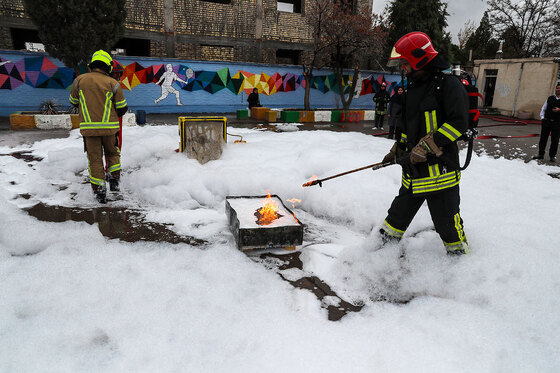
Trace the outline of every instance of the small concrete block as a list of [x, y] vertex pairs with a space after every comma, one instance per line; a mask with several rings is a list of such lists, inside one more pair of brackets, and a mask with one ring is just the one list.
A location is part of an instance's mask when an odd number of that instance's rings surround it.
[[26, 114], [10, 114], [10, 126], [12, 130], [36, 129], [35, 116]]
[[223, 149], [223, 122], [199, 121], [201, 122], [187, 122], [184, 127], [186, 138], [186, 150], [188, 157], [196, 159], [202, 164], [204, 164], [211, 160], [215, 160], [221, 157]]
[[315, 111], [315, 122], [330, 122], [331, 120], [331, 111]]
[[342, 120], [342, 111], [340, 110], [333, 110], [331, 113], [331, 122], [341, 122]]
[[228, 216], [229, 225], [239, 249], [244, 251], [250, 249], [275, 248], [282, 247], [292, 251], [291, 247], [303, 244], [303, 225], [283, 203], [277, 195], [270, 196], [277, 206], [279, 215], [277, 219], [265, 225], [260, 225], [255, 214], [256, 211], [263, 206], [263, 200], [268, 196], [226, 196], [226, 213]]
[[265, 107], [253, 107], [251, 110], [251, 117], [255, 119], [265, 120], [266, 112], [270, 111], [269, 110], [269, 108]]
[[300, 119], [299, 117], [300, 122], [315, 122], [315, 118], [314, 111], [300, 111]]
[[295, 123], [299, 122], [300, 118], [300, 114], [299, 111], [295, 111], [287, 110], [286, 111], [282, 111], [281, 116], [282, 121], [290, 123]]
[[47, 130], [52, 129], [71, 129], [72, 125], [71, 118], [69, 114], [61, 114], [57, 115], [35, 115], [36, 128], [41, 129]]
[[245, 109], [240, 109], [242, 110], [237, 110], [237, 119], [245, 119], [249, 117], [249, 110]]
[[265, 117], [266, 121], [271, 122], [276, 122], [277, 120], [277, 113], [274, 111], [267, 111]]
[[136, 115], [133, 113], [128, 113], [128, 112], [124, 114], [122, 118], [122, 122], [123, 126], [136, 126]]
[[364, 113], [364, 120], [369, 121], [374, 121], [375, 119], [375, 111], [373, 110], [365, 110]]
[[276, 114], [277, 115], [276, 120], [280, 120], [281, 118], [281, 111], [283, 110], [277, 109], [270, 109], [270, 111], [274, 111]]

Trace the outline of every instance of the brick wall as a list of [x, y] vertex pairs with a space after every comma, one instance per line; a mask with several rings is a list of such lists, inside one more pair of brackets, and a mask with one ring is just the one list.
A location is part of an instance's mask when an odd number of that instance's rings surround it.
[[25, 18], [24, 11], [23, 0], [0, 0], [0, 16], [4, 16], [16, 18]]
[[13, 41], [12, 41], [10, 29], [7, 27], [0, 27], [0, 49], [13, 49]]
[[166, 43], [161, 41], [152, 41], [154, 40], [150, 41], [150, 56], [153, 57], [165, 57], [166, 55]]
[[262, 52], [262, 62], [265, 63], [269, 64], [273, 64], [277, 63], [276, 53], [276, 49], [263, 49]]
[[217, 46], [205, 45], [201, 45], [200, 51], [202, 59], [204, 60], [227, 61], [234, 61], [234, 47]]
[[307, 23], [305, 16], [311, 9], [311, 1], [304, 1], [303, 6], [302, 13], [295, 13], [279, 12], [277, 9], [277, 0], [263, 0], [264, 19], [263, 30], [263, 39], [268, 40], [305, 43], [311, 42], [311, 31]]
[[210, 36], [240, 38], [254, 38], [255, 34], [255, 21], [257, 4], [257, 0], [232, 0], [230, 4], [223, 4], [198, 0], [175, 0], [174, 4], [175, 8], [175, 30], [177, 34], [204, 36]]
[[[237, 61], [276, 63], [276, 49], [295, 49], [303, 52], [311, 41], [311, 31], [307, 25], [306, 16], [311, 10], [314, 0], [302, 0], [302, 13], [281, 12], [277, 10], [277, 0], [231, 0], [229, 4], [200, 0], [126, 0], [127, 13], [126, 22], [126, 38], [150, 39], [150, 56], [155, 57], [172, 56], [191, 59]], [[0, 0], [0, 16], [14, 19], [25, 18], [23, 0]], [[11, 49], [13, 45], [8, 27], [0, 27], [0, 48]], [[355, 0], [358, 12], [371, 12], [372, 0]]]
[[193, 44], [181, 43], [176, 43], [175, 48], [175, 54], [177, 58], [179, 58], [198, 59], [197, 54], [197, 46]]
[[164, 32], [164, 0], [127, 0], [126, 3], [127, 15], [125, 24], [127, 29], [132, 30], [136, 30], [160, 32]]

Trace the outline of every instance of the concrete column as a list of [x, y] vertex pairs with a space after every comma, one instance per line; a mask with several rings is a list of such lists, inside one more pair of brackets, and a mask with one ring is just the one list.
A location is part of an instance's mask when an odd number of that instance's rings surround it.
[[263, 26], [264, 11], [263, 8], [263, 0], [256, 0], [256, 4], [255, 27], [255, 38], [256, 44], [255, 46], [257, 50], [257, 62], [262, 62], [263, 58], [262, 57], [262, 48]]
[[263, 4], [262, 0], [257, 0], [256, 3], [255, 27], [255, 39], [260, 40], [262, 39], [263, 33], [263, 14], [264, 16], [263, 8]]
[[174, 0], [164, 0], [164, 30], [166, 42], [166, 56], [171, 58], [175, 57], [175, 47], [176, 39], [175, 35], [174, 12]]

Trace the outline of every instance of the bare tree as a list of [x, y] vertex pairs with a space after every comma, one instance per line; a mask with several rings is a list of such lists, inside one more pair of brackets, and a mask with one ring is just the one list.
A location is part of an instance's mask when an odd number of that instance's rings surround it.
[[467, 42], [469, 38], [473, 35], [477, 28], [472, 20], [469, 19], [459, 31], [457, 37], [458, 35], [459, 47], [460, 49], [464, 49]]
[[523, 0], [519, 1], [509, 0], [488, 0], [488, 9], [490, 17], [490, 22], [500, 36], [507, 32], [509, 39], [513, 34], [517, 40], [513, 41], [521, 48], [517, 57], [534, 57], [552, 54], [558, 46], [559, 42], [558, 29], [558, 9], [560, 5], [560, 0]]
[[[360, 65], [364, 64], [362, 55], [369, 51], [382, 51], [386, 38], [386, 32], [379, 26], [375, 27], [371, 14], [352, 14], [352, 0], [331, 1], [334, 11], [326, 13], [323, 25], [322, 41], [327, 47], [329, 67], [333, 70], [338, 87], [343, 109], [348, 110], [351, 104], [358, 79]], [[351, 85], [345, 85], [343, 81], [344, 68], [354, 67], [353, 77]]]
[[303, 56], [303, 61], [302, 65], [303, 75], [306, 83], [305, 87], [304, 102], [304, 106], [305, 110], [310, 110], [310, 91], [314, 69], [323, 67], [326, 63], [326, 52], [329, 46], [325, 41], [323, 36], [324, 34], [325, 20], [333, 15], [329, 14], [334, 11], [332, 0], [316, 0], [313, 4], [307, 18], [307, 21], [312, 31], [313, 43], [313, 50]]

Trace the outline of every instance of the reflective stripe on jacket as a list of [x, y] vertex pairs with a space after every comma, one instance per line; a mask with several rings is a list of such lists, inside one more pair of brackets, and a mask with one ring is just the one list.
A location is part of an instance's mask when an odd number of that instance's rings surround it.
[[119, 129], [119, 121], [116, 109], [121, 109], [127, 107], [127, 103], [119, 83], [104, 72], [98, 69], [94, 69], [93, 72], [80, 75], [74, 80], [69, 100], [73, 105], [79, 105], [80, 127], [80, 131], [83, 136], [103, 136], [117, 133]]

